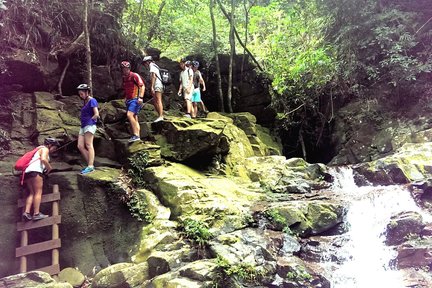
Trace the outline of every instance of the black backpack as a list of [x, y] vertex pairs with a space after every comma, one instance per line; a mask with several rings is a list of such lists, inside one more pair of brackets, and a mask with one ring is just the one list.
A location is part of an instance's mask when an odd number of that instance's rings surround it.
[[161, 78], [160, 78], [156, 75], [161, 81], [163, 85], [168, 85], [172, 83], [172, 79], [171, 75], [167, 69], [160, 68], [155, 64], [156, 66], [159, 70]]

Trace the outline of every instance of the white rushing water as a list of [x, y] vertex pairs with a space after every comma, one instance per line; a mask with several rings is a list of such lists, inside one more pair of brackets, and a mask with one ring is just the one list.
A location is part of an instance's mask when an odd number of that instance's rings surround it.
[[345, 260], [339, 265], [333, 265], [329, 276], [332, 288], [405, 288], [400, 272], [389, 267], [389, 262], [395, 258], [395, 252], [389, 247], [384, 244], [384, 233], [391, 216], [404, 211], [412, 211], [421, 212], [410, 195], [409, 191], [402, 186], [357, 187], [354, 182], [352, 170], [348, 168], [341, 168], [335, 174], [334, 190], [348, 203], [347, 221], [349, 228], [348, 232], [344, 235], [344, 245], [338, 249], [338, 258]]

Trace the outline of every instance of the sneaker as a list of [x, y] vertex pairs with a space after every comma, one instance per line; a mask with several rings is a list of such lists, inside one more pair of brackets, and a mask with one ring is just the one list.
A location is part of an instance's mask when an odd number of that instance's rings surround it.
[[191, 116], [192, 115], [188, 114], [183, 115], [188, 118], [191, 118]]
[[87, 166], [89, 167], [87, 167], [81, 171], [81, 174], [87, 174], [92, 172], [96, 170], [95, 169], [94, 167]]
[[163, 117], [158, 117], [157, 119], [152, 122], [155, 123], [165, 120], [164, 119]]
[[32, 219], [35, 221], [44, 219], [50, 216], [44, 214], [40, 212], [37, 214], [33, 215]]
[[22, 219], [25, 221], [31, 221], [32, 219], [32, 217], [30, 213], [24, 212], [22, 215]]
[[135, 135], [131, 137], [128, 141], [129, 143], [133, 142], [141, 140], [140, 139], [140, 137]]

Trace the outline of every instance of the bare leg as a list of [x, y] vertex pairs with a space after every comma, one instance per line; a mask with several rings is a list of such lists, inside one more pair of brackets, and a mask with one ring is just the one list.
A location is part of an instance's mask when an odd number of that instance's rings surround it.
[[162, 97], [162, 93], [158, 91], [156, 91], [154, 96], [153, 97], [153, 101], [155, 109], [155, 110], [158, 114], [159, 117], [163, 117], [163, 108]]
[[198, 102], [193, 102], [192, 105], [192, 116], [194, 119], [197, 115], [198, 110], [197, 103]]
[[93, 143], [94, 136], [92, 133], [88, 132], [87, 131], [84, 135], [85, 149], [87, 152], [87, 160], [88, 166], [94, 166], [94, 162], [95, 154]]
[[186, 105], [187, 113], [190, 114], [191, 114], [192, 110], [192, 104], [190, 100], [186, 100]]
[[200, 104], [201, 102], [201, 106], [204, 112], [208, 112], [208, 111], [203, 101], [201, 100]]
[[89, 160], [89, 153], [87, 149], [86, 150], [85, 141], [84, 135], [79, 135], [78, 138], [78, 142], [77, 146], [79, 150], [85, 159], [85, 160], [88, 164]]
[[31, 180], [35, 178], [31, 178], [27, 180], [26, 181], [28, 192], [28, 194], [26, 198], [25, 205], [25, 211], [26, 213], [30, 213], [32, 204], [33, 202], [34, 195], [34, 191]]
[[43, 180], [42, 176], [38, 175], [37, 176], [30, 179], [29, 179], [33, 188], [34, 193], [33, 206], [34, 209], [33, 214], [34, 215], [38, 214], [40, 211], [39, 212], [40, 207], [41, 199], [43, 191]]
[[130, 123], [131, 127], [131, 131], [133, 135], [140, 136], [140, 128], [138, 120], [138, 116], [133, 113], [132, 111], [127, 111], [127, 117]]

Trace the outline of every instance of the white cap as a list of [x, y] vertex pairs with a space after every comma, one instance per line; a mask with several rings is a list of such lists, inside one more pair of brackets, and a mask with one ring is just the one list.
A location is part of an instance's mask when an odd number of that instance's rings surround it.
[[145, 56], [142, 61], [142, 62], [153, 61], [153, 60], [152, 56]]

